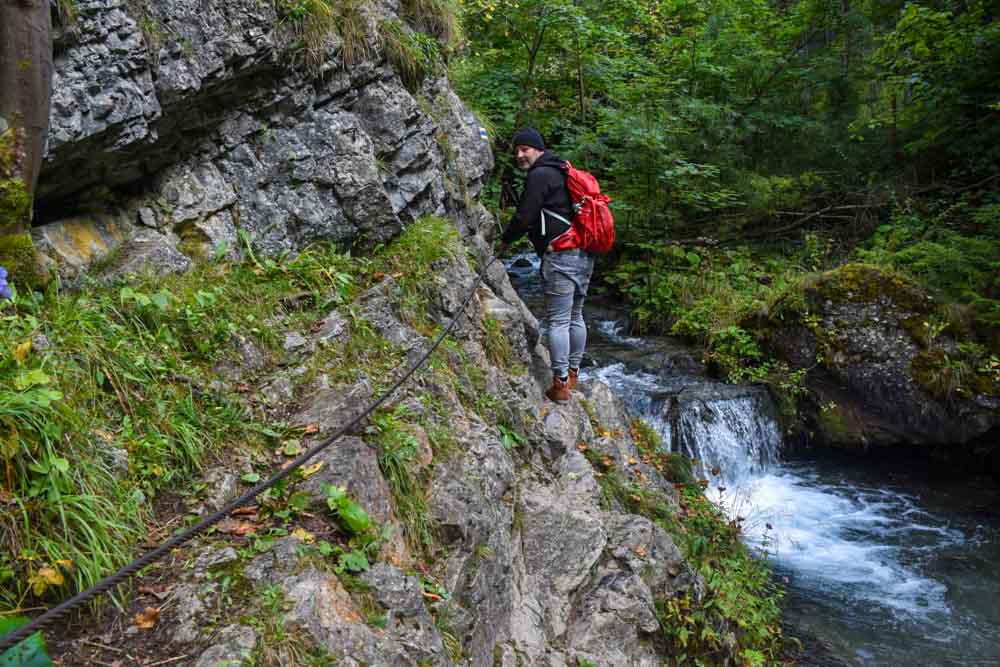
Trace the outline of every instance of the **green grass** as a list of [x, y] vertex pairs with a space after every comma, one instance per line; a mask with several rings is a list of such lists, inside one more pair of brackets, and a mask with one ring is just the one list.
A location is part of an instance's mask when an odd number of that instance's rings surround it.
[[507, 368], [512, 364], [513, 350], [507, 337], [503, 331], [500, 322], [492, 317], [485, 316], [482, 325], [483, 335], [483, 345], [488, 359], [495, 365], [502, 368]]
[[318, 72], [331, 55], [331, 37], [336, 34], [341, 38], [341, 62], [346, 66], [356, 64], [372, 55], [367, 22], [363, 9], [366, 0], [276, 0], [276, 9], [279, 19], [279, 24], [288, 34], [293, 42], [299, 46], [303, 54], [306, 66], [313, 72]]
[[242, 621], [254, 628], [258, 636], [257, 643], [247, 662], [250, 667], [306, 667], [333, 664], [333, 657], [322, 647], [317, 645], [298, 628], [289, 628], [286, 623], [285, 614], [291, 604], [279, 586], [270, 586], [260, 595], [257, 607], [254, 613], [245, 617]]
[[76, 4], [76, 0], [58, 0], [57, 6], [58, 10], [58, 16], [59, 22], [62, 26], [70, 28], [75, 27], [78, 15], [78, 10]]
[[373, 52], [368, 33], [368, 24], [367, 19], [362, 9], [365, 4], [365, 0], [339, 0], [337, 16], [337, 29], [340, 35], [342, 42], [341, 52], [344, 65], [348, 66], [356, 64], [371, 57]]
[[[91, 584], [132, 556], [145, 533], [155, 498], [166, 489], [182, 489], [190, 485], [207, 461], [229, 448], [254, 449], [272, 446], [284, 435], [281, 425], [264, 427], [242, 405], [238, 385], [220, 393], [210, 388], [219, 363], [243, 365], [233, 335], [247, 338], [263, 351], [270, 368], [283, 358], [282, 333], [285, 329], [304, 331], [336, 307], [352, 311], [351, 300], [389, 273], [396, 275], [395, 300], [410, 321], [427, 324], [424, 311], [437, 286], [428, 267], [440, 259], [458, 256], [459, 238], [447, 221], [435, 218], [414, 222], [399, 239], [367, 258], [350, 257], [329, 247], [314, 247], [293, 257], [257, 258], [248, 247], [246, 262], [204, 264], [184, 276], [140, 277], [125, 286], [90, 285], [78, 292], [61, 294], [54, 285], [46, 294], [20, 294], [0, 308], [0, 517], [0, 608], [13, 608], [64, 597]], [[308, 378], [327, 371], [343, 382], [367, 377], [380, 389], [404, 356], [354, 313], [350, 336], [310, 357]], [[383, 462], [388, 476], [414, 525], [408, 528], [421, 542], [426, 539], [419, 484], [408, 476], [406, 442], [388, 434]], [[436, 447], [455, 447], [441, 428], [433, 429]], [[43, 335], [49, 346], [32, 346]], [[239, 382], [254, 383], [251, 373]]]
[[402, 236], [374, 256], [370, 269], [371, 275], [383, 278], [387, 276], [395, 280], [394, 298], [398, 303], [404, 320], [424, 335], [432, 335], [434, 326], [427, 314], [432, 299], [436, 297], [442, 287], [435, 279], [435, 273], [440, 270], [439, 262], [461, 258], [461, 244], [457, 230], [446, 220], [433, 216], [422, 218], [418, 225], [411, 225]]
[[459, 48], [464, 39], [464, 35], [460, 18], [461, 8], [456, 0], [402, 0], [402, 7], [403, 13], [406, 19], [419, 29], [428, 33], [438, 39], [441, 44], [449, 51], [453, 51]]
[[398, 19], [388, 19], [381, 22], [379, 28], [386, 56], [410, 92], [415, 92], [426, 77], [441, 71], [441, 58], [437, 42], [423, 33], [407, 30]]
[[415, 460], [418, 454], [419, 446], [417, 439], [407, 425], [407, 420], [412, 417], [404, 408], [380, 411], [375, 417], [371, 429], [380, 448], [378, 457], [380, 469], [392, 492], [397, 516], [403, 522], [405, 538], [410, 547], [417, 553], [425, 553], [432, 542], [427, 517], [427, 484], [429, 480], [416, 471]]
[[[155, 496], [164, 488], [174, 488], [199, 472], [205, 460], [229, 446], [255, 447], [263, 442], [260, 428], [233, 395], [219, 395], [208, 389], [215, 363], [240, 360], [230, 341], [238, 331], [272, 354], [278, 350], [278, 334], [268, 318], [283, 317], [294, 324], [315, 316], [304, 313], [348, 297], [352, 290], [342, 270], [352, 261], [330, 249], [303, 252], [295, 260], [203, 265], [188, 275], [164, 278], [144, 277], [129, 285], [110, 287], [92, 285], [76, 293], [20, 294], [0, 311], [0, 492], [0, 520], [0, 604], [15, 608], [34, 598], [57, 598], [89, 585], [130, 556], [143, 534]], [[30, 341], [44, 335], [50, 347], [37, 349]]]

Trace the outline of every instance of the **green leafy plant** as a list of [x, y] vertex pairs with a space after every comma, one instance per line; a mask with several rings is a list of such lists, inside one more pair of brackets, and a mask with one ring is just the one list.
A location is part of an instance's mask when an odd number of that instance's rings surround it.
[[527, 441], [522, 435], [502, 424], [497, 424], [501, 434], [501, 443], [505, 450], [510, 450], [519, 447], [527, 443]]
[[[41, 632], [36, 632], [13, 647], [0, 654], [0, 667], [52, 667], [53, 663], [47, 653], [44, 639]], [[0, 637], [16, 630], [30, 621], [23, 617], [0, 617]]]
[[371, 519], [361, 506], [347, 496], [346, 492], [342, 487], [338, 487], [331, 484], [324, 485], [324, 491], [329, 509], [337, 515], [343, 527], [352, 535], [363, 535], [371, 529]]

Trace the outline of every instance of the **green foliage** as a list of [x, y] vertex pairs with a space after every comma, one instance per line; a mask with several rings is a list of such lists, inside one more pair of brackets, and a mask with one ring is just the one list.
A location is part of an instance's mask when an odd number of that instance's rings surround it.
[[807, 267], [816, 267], [824, 261], [823, 243], [816, 240], [804, 245], [801, 255], [790, 260], [771, 255], [758, 255], [743, 247], [726, 250], [700, 249], [694, 252], [678, 245], [652, 242], [630, 245], [607, 275], [607, 279], [626, 297], [639, 330], [666, 331], [703, 344], [705, 361], [730, 382], [761, 382], [770, 385], [779, 397], [783, 412], [793, 415], [797, 400], [804, 395], [804, 371], [791, 369], [788, 365], [770, 358], [760, 347], [757, 333], [746, 327], [746, 321], [758, 313], [769, 311], [774, 303], [795, 289]]
[[58, 0], [57, 4], [58, 10], [58, 18], [59, 22], [62, 26], [72, 28], [76, 26], [78, 14], [78, 9], [76, 4], [76, 0]]
[[501, 322], [491, 317], [485, 316], [482, 324], [483, 338], [483, 346], [488, 359], [495, 365], [501, 368], [508, 368], [511, 364], [513, 352], [509, 339], [502, 329]]
[[338, 0], [338, 31], [342, 40], [341, 51], [342, 59], [345, 66], [354, 65], [370, 57], [373, 51], [369, 41], [368, 28], [368, 20], [363, 10], [366, 0]]
[[331, 54], [334, 42], [331, 38], [335, 35], [339, 36], [341, 57], [345, 66], [353, 65], [370, 56], [372, 51], [369, 41], [367, 20], [363, 10], [364, 0], [275, 0], [280, 25], [302, 49], [306, 66], [315, 73], [319, 73]]
[[[293, 256], [259, 257], [247, 243], [244, 262], [203, 263], [186, 275], [146, 276], [115, 286], [89, 285], [79, 292], [60, 294], [55, 284], [45, 293], [20, 294], [0, 308], [0, 502], [7, 511], [0, 513], [0, 605], [7, 608], [67, 595], [91, 584], [132, 556], [157, 494], [184, 487], [206, 461], [235, 445], [269, 460], [274, 454], [290, 456], [302, 450], [301, 433], [280, 425], [263, 426], [241, 405], [240, 386], [209, 392], [219, 366], [242, 364], [241, 345], [252, 341], [271, 366], [285, 356], [280, 340], [283, 327], [306, 331], [336, 307], [350, 315], [352, 333], [316, 350], [299, 382], [308, 383], [321, 371], [345, 382], [367, 377], [379, 390], [405, 354], [380, 336], [350, 302], [376, 284], [385, 285], [395, 306], [430, 334], [437, 330], [427, 320], [428, 305], [436, 295], [439, 263], [460, 260], [458, 235], [446, 220], [424, 219], [412, 223], [399, 238], [366, 258], [352, 257], [325, 246], [307, 249]], [[427, 448], [416, 440], [417, 422], [425, 427], [435, 456], [457, 450], [445, 401], [436, 401], [419, 419], [400, 409], [376, 414], [371, 432], [407, 538], [417, 551], [431, 542], [426, 516]], [[339, 572], [363, 571], [387, 537], [371, 528], [371, 520], [353, 500], [341, 495], [331, 501], [348, 546], [327, 546]], [[286, 481], [261, 496], [261, 516], [288, 524], [308, 510], [308, 498]], [[431, 381], [447, 384], [458, 394], [466, 384], [467, 361], [456, 342], [434, 357]], [[250, 545], [254, 551], [267, 548], [268, 536], [257, 536]], [[245, 473], [244, 484], [258, 483], [261, 473]], [[248, 369], [243, 382], [255, 381]]]
[[280, 24], [301, 47], [306, 65], [311, 69], [318, 72], [330, 55], [330, 37], [337, 29], [336, 14], [329, 0], [276, 0], [276, 8]]
[[527, 440], [522, 435], [502, 424], [497, 424], [501, 434], [501, 445], [508, 451], [526, 444]]
[[427, 522], [426, 480], [422, 479], [416, 463], [419, 443], [404, 421], [410, 413], [404, 408], [400, 407], [393, 410], [379, 411], [368, 431], [377, 437], [380, 449], [379, 456], [379, 466], [393, 494], [396, 512], [404, 524], [404, 533], [411, 547], [418, 552], [424, 551], [432, 542]]
[[22, 179], [14, 177], [0, 179], [0, 233], [6, 236], [26, 228], [30, 220], [31, 202], [27, 187]]
[[405, 18], [420, 30], [429, 34], [437, 39], [445, 48], [449, 52], [454, 51], [461, 46], [464, 38], [459, 6], [457, 0], [402, 0], [401, 5]]
[[8, 272], [8, 281], [13, 285], [18, 285], [29, 290], [43, 285], [43, 277], [38, 270], [35, 247], [30, 234], [26, 233], [18, 233], [16, 234], [0, 235], [0, 265], [6, 268]]
[[[812, 211], [841, 203], [842, 192], [915, 177], [923, 182], [947, 175], [969, 183], [998, 175], [1000, 84], [992, 73], [1000, 57], [1000, 31], [985, 0], [900, 3], [741, 3], [725, 0], [694, 3], [659, 0], [650, 3], [586, 0], [462, 0], [471, 49], [451, 66], [452, 78], [462, 97], [495, 127], [501, 172], [512, 166], [506, 141], [520, 125], [535, 125], [558, 152], [597, 175], [614, 200], [619, 238], [636, 241], [702, 236], [736, 241], [749, 225], [761, 236]], [[849, 216], [830, 213], [815, 220], [835, 220], [841, 233]]]
[[996, 9], [983, 0], [973, 2], [907, 3], [899, 9], [894, 28], [881, 35], [873, 62], [893, 99], [902, 98], [906, 100], [897, 118], [876, 115], [875, 121], [900, 126], [907, 151], [919, 152], [934, 148], [958, 155], [997, 154], [996, 141], [1000, 134], [997, 128], [1000, 82], [990, 73], [1000, 61], [1000, 28], [990, 15]]
[[676, 484], [693, 484], [695, 480], [690, 459], [678, 453], [668, 451], [656, 430], [641, 418], [635, 418], [630, 425], [630, 433], [632, 438], [643, 457], [643, 461], [651, 465], [668, 480]]
[[342, 525], [352, 535], [364, 535], [371, 527], [371, 521], [367, 513], [353, 500], [348, 497], [344, 489], [333, 485], [327, 485], [324, 490], [327, 496], [326, 501], [330, 510], [336, 513]]
[[944, 207], [938, 211], [920, 211], [914, 202], [907, 202], [898, 208], [889, 222], [879, 227], [869, 241], [856, 252], [860, 260], [875, 264], [891, 266], [914, 277], [925, 287], [944, 299], [954, 300], [971, 308], [979, 329], [1000, 328], [1000, 206], [994, 204], [972, 207], [960, 203]]
[[299, 629], [288, 626], [285, 615], [291, 604], [279, 585], [272, 585], [265, 588], [258, 598], [259, 610], [242, 620], [254, 628], [258, 637], [256, 645], [247, 662], [248, 667], [298, 667], [327, 665], [332, 663], [333, 657], [323, 648], [315, 645], [312, 641], [305, 638]]

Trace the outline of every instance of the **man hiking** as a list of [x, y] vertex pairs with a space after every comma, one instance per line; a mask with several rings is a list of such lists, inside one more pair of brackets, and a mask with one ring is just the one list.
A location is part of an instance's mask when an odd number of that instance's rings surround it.
[[526, 183], [515, 216], [503, 234], [499, 252], [504, 253], [507, 246], [527, 234], [540, 258], [548, 326], [548, 344], [553, 375], [552, 386], [545, 392], [548, 398], [556, 402], [567, 402], [577, 382], [579, 369], [586, 344], [587, 332], [582, 311], [594, 266], [594, 255], [581, 249], [570, 222], [575, 212], [566, 183], [566, 161], [546, 149], [542, 137], [534, 128], [526, 127], [518, 131], [513, 139], [517, 168], [527, 171]]

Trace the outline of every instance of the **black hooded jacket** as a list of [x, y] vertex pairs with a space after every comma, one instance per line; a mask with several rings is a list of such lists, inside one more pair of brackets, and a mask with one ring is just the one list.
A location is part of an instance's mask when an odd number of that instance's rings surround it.
[[527, 233], [537, 254], [541, 257], [545, 252], [549, 243], [566, 231], [569, 226], [554, 216], [545, 215], [545, 231], [543, 235], [541, 217], [542, 209], [556, 213], [567, 220], [572, 220], [573, 208], [569, 193], [565, 184], [564, 160], [550, 151], [545, 151], [535, 162], [528, 172], [522, 196], [515, 216], [503, 234], [502, 240], [506, 243], [512, 243]]

